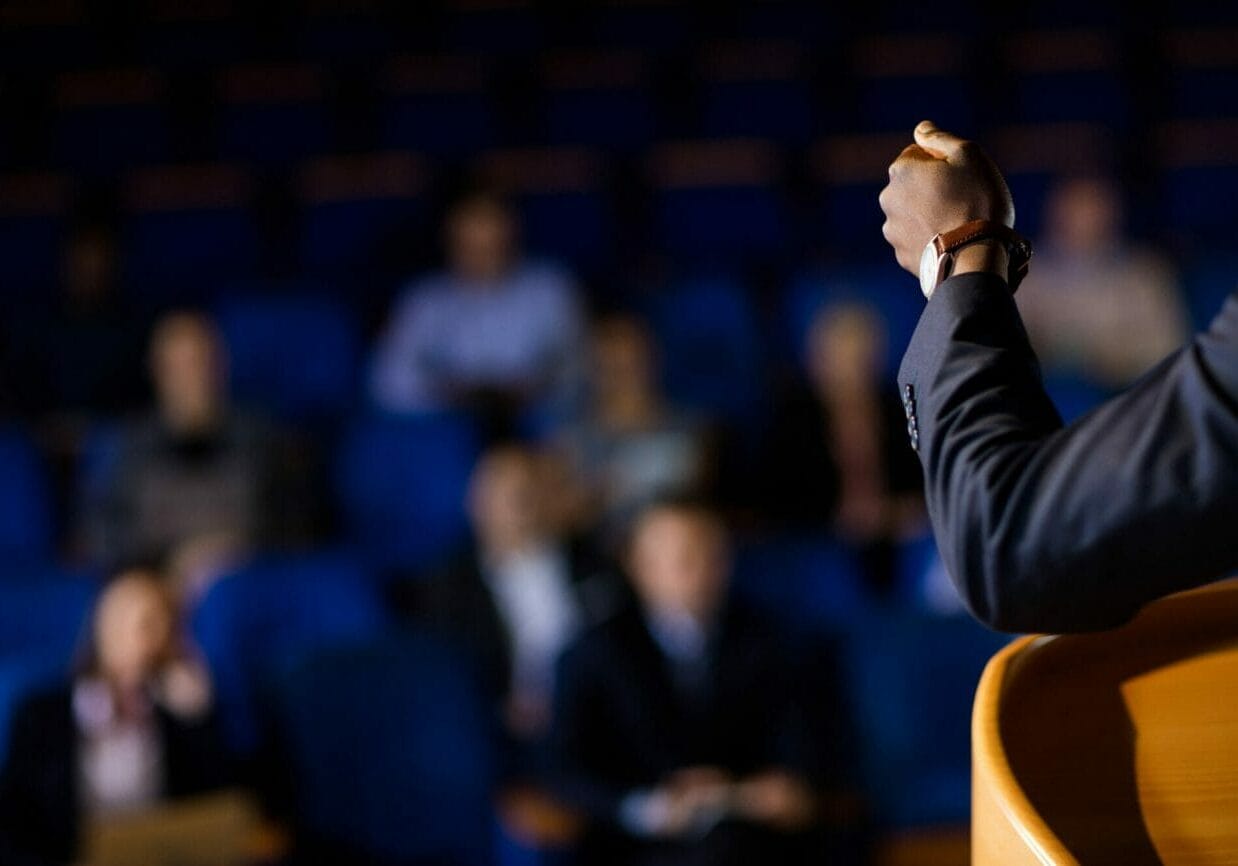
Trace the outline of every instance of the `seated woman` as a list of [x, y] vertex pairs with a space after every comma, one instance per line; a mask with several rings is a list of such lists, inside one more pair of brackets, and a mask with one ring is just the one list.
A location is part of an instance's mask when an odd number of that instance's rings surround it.
[[76, 676], [64, 686], [32, 697], [15, 713], [5, 767], [0, 775], [0, 862], [14, 866], [70, 863], [78, 857], [81, 833], [86, 822], [148, 808], [170, 798], [200, 793], [227, 783], [226, 763], [213, 730], [210, 681], [204, 669], [186, 656], [179, 637], [174, 606], [159, 577], [143, 570], [119, 574], [102, 592], [91, 620], [90, 640]]

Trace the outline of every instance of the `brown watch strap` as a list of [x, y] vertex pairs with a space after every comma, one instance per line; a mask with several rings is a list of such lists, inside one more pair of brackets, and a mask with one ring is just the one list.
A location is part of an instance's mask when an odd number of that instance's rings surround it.
[[972, 220], [948, 232], [941, 233], [933, 239], [939, 254], [953, 253], [971, 243], [986, 240], [995, 240], [1004, 244], [1008, 252], [1009, 266], [1007, 280], [1011, 290], [1015, 290], [1028, 271], [1032, 250], [1030, 242], [1005, 224], [987, 220]]
[[964, 224], [953, 230], [939, 234], [935, 240], [939, 253], [950, 253], [974, 241], [990, 239], [1001, 241], [1009, 246], [1018, 243], [1027, 244], [1022, 237], [1004, 224], [986, 220], [974, 220]]

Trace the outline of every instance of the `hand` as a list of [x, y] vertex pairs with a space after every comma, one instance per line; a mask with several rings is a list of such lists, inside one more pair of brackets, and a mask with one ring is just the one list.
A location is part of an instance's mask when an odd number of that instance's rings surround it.
[[544, 734], [550, 726], [552, 712], [549, 697], [527, 690], [517, 689], [512, 692], [504, 703], [503, 711], [504, 719], [509, 730], [521, 738], [532, 739]]
[[161, 672], [156, 693], [159, 703], [172, 714], [183, 720], [194, 721], [202, 719], [210, 711], [213, 697], [210, 678], [204, 667], [188, 659], [172, 659]]
[[737, 812], [750, 820], [784, 830], [802, 829], [815, 821], [816, 800], [807, 784], [800, 779], [784, 771], [773, 771], [748, 778], [736, 786], [733, 801]]
[[[998, 168], [978, 146], [939, 129], [930, 121], [922, 121], [914, 131], [915, 143], [904, 149], [889, 169], [890, 181], [878, 197], [886, 219], [882, 229], [884, 238], [894, 247], [897, 263], [913, 274], [918, 274], [920, 258], [927, 243], [937, 234], [952, 230], [969, 221], [980, 219], [1002, 223], [1013, 228], [1015, 213], [1011, 196]], [[977, 253], [970, 254], [967, 261], [956, 261], [954, 273], [999, 267], [984, 245], [976, 245]], [[990, 245], [989, 250], [1000, 249], [1000, 245]], [[974, 248], [965, 246], [962, 254]]]
[[658, 789], [664, 798], [666, 808], [661, 833], [668, 836], [679, 836], [689, 833], [714, 814], [719, 814], [725, 810], [732, 793], [732, 784], [728, 775], [722, 770], [712, 767], [693, 767], [676, 772]]

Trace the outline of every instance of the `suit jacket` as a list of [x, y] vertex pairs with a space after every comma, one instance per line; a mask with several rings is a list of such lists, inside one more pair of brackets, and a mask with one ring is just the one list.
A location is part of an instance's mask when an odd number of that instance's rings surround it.
[[928, 302], [898, 374], [911, 438], [924, 466], [928, 507], [945, 564], [966, 604], [979, 619], [999, 630], [1066, 632], [1119, 626], [1152, 599], [1225, 576], [1238, 565], [1238, 401], [1238, 292], [1233, 295], [1209, 328], [1121, 394], [1065, 428], [1043, 388], [1037, 363], [1006, 282], [990, 274], [967, 274], [943, 282]]
[[[840, 493], [840, 473], [830, 440], [830, 411], [808, 388], [801, 388], [780, 400], [765, 450], [766, 458], [761, 480], [763, 511], [785, 525], [790, 524], [798, 528], [819, 529], [833, 522]], [[879, 449], [885, 492], [891, 495], [919, 493], [922, 487], [922, 474], [914, 454], [907, 446], [902, 409], [888, 383], [881, 388], [877, 434], [880, 438]]]
[[[34, 696], [20, 706], [13, 721], [7, 760], [0, 777], [0, 862], [6, 866], [50, 866], [72, 862], [78, 857], [79, 832], [78, 759], [79, 734], [73, 712], [71, 690], [67, 687]], [[160, 708], [156, 714], [164, 748], [164, 797], [173, 798], [196, 794], [228, 784], [231, 780], [212, 721], [185, 723]]]
[[[709, 649], [709, 671], [695, 698], [676, 686], [671, 666], [648, 630], [643, 612], [635, 605], [583, 635], [564, 657], [560, 666], [554, 737], [556, 788], [561, 796], [592, 819], [581, 862], [657, 862], [657, 846], [628, 837], [619, 825], [621, 804], [629, 793], [655, 786], [676, 770], [699, 765], [717, 766], [739, 776], [777, 767], [797, 773], [818, 785], [835, 781], [830, 749], [846, 750], [846, 738], [831, 728], [840, 706], [820, 699], [831, 684], [824, 667], [816, 667], [813, 683], [796, 668], [797, 654], [787, 648], [772, 625], [735, 602], [727, 608]], [[686, 851], [662, 852], [672, 862], [685, 862]], [[767, 853], [778, 841], [764, 839]]]
[[[511, 636], [483, 575], [479, 551], [474, 548], [460, 554], [446, 568], [426, 579], [412, 581], [395, 590], [395, 605], [463, 648], [475, 663], [483, 685], [497, 701], [507, 697], [512, 674], [512, 655]], [[597, 622], [613, 612], [625, 595], [622, 583], [591, 557], [582, 544], [568, 544], [564, 550], [576, 599], [586, 624]]]

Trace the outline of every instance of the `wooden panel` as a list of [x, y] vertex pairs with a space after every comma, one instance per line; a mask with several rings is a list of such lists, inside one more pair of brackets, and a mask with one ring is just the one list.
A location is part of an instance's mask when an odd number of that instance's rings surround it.
[[898, 832], [881, 840], [873, 860], [874, 866], [965, 866], [969, 861], [969, 835], [966, 827], [939, 827]]
[[1166, 864], [1238, 863], [1238, 647], [1233, 646], [1145, 673], [1124, 683], [1121, 690], [1135, 727], [1135, 769], [1144, 821], [1157, 852]]
[[1125, 627], [1102, 634], [1023, 639], [998, 655], [987, 669], [978, 693], [973, 724], [974, 755], [973, 862], [977, 864], [1168, 864], [1174, 866], [1238, 863], [1238, 584], [1229, 582], [1153, 604]]

